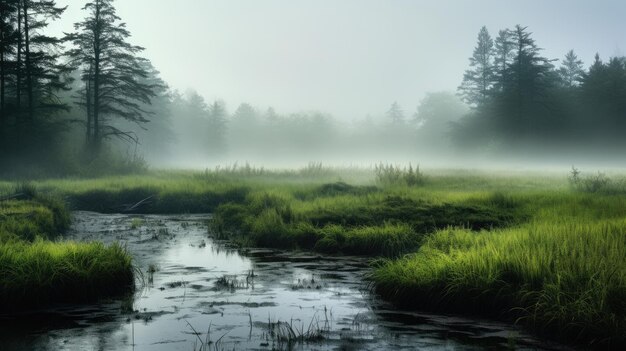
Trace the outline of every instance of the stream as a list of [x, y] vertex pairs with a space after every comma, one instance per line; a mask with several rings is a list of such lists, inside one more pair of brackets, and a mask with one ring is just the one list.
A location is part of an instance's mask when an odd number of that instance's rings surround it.
[[72, 228], [62, 240], [119, 242], [126, 246], [142, 274], [137, 280], [137, 289], [133, 296], [86, 305], [59, 305], [14, 316], [0, 316], [0, 350], [325, 350], [476, 350], [480, 349], [565, 350], [563, 346], [548, 343], [527, 334], [514, 326], [488, 320], [398, 310], [372, 295], [365, 277], [370, 271], [367, 259], [361, 257], [325, 256], [309, 253], [261, 249], [236, 249], [227, 242], [211, 239], [207, 225], [210, 215], [134, 215], [75, 212]]

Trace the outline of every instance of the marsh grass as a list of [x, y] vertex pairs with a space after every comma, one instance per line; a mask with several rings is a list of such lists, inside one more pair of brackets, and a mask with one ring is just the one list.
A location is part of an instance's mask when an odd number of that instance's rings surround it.
[[416, 253], [401, 259], [383, 262], [374, 272], [372, 278], [377, 292], [400, 305], [437, 310], [486, 314], [514, 320], [537, 331], [571, 341], [591, 343], [601, 347], [624, 345], [626, 324], [626, 221], [620, 219], [589, 222], [584, 219], [569, 218], [567, 222], [535, 222], [515, 228], [476, 233], [460, 229], [441, 230], [430, 236]]
[[131, 229], [137, 229], [141, 227], [145, 224], [145, 219], [136, 217], [131, 219], [130, 226]]
[[0, 244], [0, 310], [8, 310], [37, 307], [54, 302], [78, 302], [91, 301], [98, 298], [120, 295], [133, 289], [134, 281], [131, 260], [126, 250], [118, 245], [106, 246], [100, 243], [76, 243], [70, 242], [56, 243], [39, 240], [33, 243], [20, 242]]
[[68, 228], [70, 223], [70, 214], [61, 200], [57, 197], [51, 195], [38, 192], [34, 186], [21, 184], [12, 189], [11, 196], [6, 196], [9, 200], [0, 201], [0, 243], [23, 240], [30, 241], [34, 241], [37, 237], [45, 239], [51, 239]]
[[27, 308], [32, 308], [58, 302], [81, 302], [121, 294], [134, 288], [133, 271], [130, 255], [119, 245], [106, 246], [97, 243], [51, 242], [60, 234], [70, 226], [70, 214], [60, 198], [38, 191], [33, 185], [20, 185], [11, 192], [20, 196], [10, 196], [10, 200], [0, 201], [0, 311], [11, 311]]
[[432, 201], [425, 196], [402, 192], [398, 189], [381, 189], [374, 187], [358, 187], [340, 183], [331, 183], [313, 187], [303, 187], [294, 189], [274, 188], [251, 191], [243, 203], [228, 203], [218, 206], [211, 226], [220, 238], [231, 238], [250, 245], [271, 247], [309, 249], [326, 253], [344, 253], [348, 254], [397, 256], [417, 248], [423, 237], [438, 228], [457, 226], [478, 230], [505, 226], [525, 218], [516, 202], [504, 196], [467, 201], [443, 202]]
[[589, 193], [610, 194], [614, 195], [621, 194], [626, 194], [626, 179], [623, 177], [609, 177], [606, 173], [600, 172], [593, 174], [584, 174], [576, 168], [572, 167], [568, 179], [571, 186], [576, 191]]
[[374, 166], [374, 171], [376, 182], [379, 184], [387, 186], [392, 185], [405, 185], [410, 187], [423, 185], [427, 179], [420, 170], [419, 164], [414, 169], [411, 163], [408, 167], [404, 167], [397, 165], [380, 163]]
[[[371, 282], [378, 293], [400, 305], [429, 309], [484, 314], [518, 322], [537, 331], [572, 342], [607, 348], [624, 347], [626, 304], [626, 199], [622, 190], [623, 176], [609, 173], [609, 180], [589, 178], [590, 186], [577, 187], [568, 182], [567, 173], [534, 173], [458, 170], [413, 172], [421, 181], [407, 181], [408, 168], [394, 166], [381, 171], [377, 181], [376, 168], [335, 169], [313, 164], [303, 170], [271, 171], [250, 166], [222, 168], [200, 172], [151, 172], [141, 176], [115, 176], [93, 179], [59, 179], [36, 182], [36, 187], [59, 195], [69, 200], [75, 209], [116, 212], [151, 196], [150, 202], [135, 209], [138, 213], [214, 212], [211, 231], [216, 236], [249, 245], [390, 257], [386, 260], [377, 260]], [[53, 212], [39, 200], [4, 200], [0, 220], [12, 232], [32, 239], [42, 233], [56, 233]], [[17, 212], [12, 218], [28, 217], [28, 221], [7, 222], [7, 212]], [[15, 184], [0, 181], [0, 192], [9, 193]], [[5, 228], [0, 237], [6, 243], [16, 238], [7, 238]], [[41, 213], [28, 209], [40, 206]]]

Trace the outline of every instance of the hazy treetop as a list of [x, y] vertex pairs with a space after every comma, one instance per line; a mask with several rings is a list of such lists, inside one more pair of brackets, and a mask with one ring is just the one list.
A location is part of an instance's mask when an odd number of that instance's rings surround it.
[[[136, 43], [146, 47], [145, 54], [162, 73], [163, 78], [176, 89], [194, 88], [208, 99], [222, 98], [233, 110], [242, 100], [261, 106], [273, 105], [282, 111], [321, 109], [344, 119], [362, 118], [366, 113], [383, 114], [394, 100], [411, 112], [427, 91], [454, 90], [459, 84], [475, 42], [476, 33], [485, 24], [494, 36], [498, 30], [520, 24], [528, 26], [539, 46], [546, 48], [545, 57], [562, 58], [572, 47], [587, 66], [591, 64], [596, 50], [604, 57], [624, 54], [626, 25], [626, 2], [622, 0], [558, 0], [506, 1], [492, 0], [422, 1], [400, 0], [218, 0], [195, 0], [168, 1], [160, 0], [117, 0], [118, 14], [127, 22]], [[58, 32], [72, 30], [72, 24], [83, 17], [81, 0], [58, 0], [59, 5], [70, 5], [67, 14], [50, 28]]]

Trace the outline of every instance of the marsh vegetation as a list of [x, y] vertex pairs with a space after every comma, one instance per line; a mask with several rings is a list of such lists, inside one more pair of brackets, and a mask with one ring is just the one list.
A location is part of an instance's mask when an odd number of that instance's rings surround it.
[[[597, 175], [577, 172], [575, 182], [566, 172], [553, 174], [438, 171], [419, 173], [420, 182], [407, 182], [405, 178], [416, 171], [404, 167], [387, 165], [363, 169], [341, 169], [318, 167], [314, 175], [307, 169], [275, 172], [251, 168], [223, 168], [201, 172], [155, 172], [142, 177], [120, 176], [86, 180], [47, 180], [33, 183], [27, 187], [37, 193], [45, 190], [47, 200], [4, 200], [2, 206], [6, 218], [34, 217], [44, 226], [35, 233], [56, 232], [53, 210], [46, 207], [54, 196], [65, 198], [73, 209], [117, 213], [120, 205], [136, 204], [150, 197], [131, 213], [214, 213], [203, 237], [224, 240], [243, 250], [260, 247], [345, 256], [377, 258], [363, 282], [369, 282], [374, 293], [399, 307], [442, 313], [476, 314], [511, 322], [553, 339], [602, 347], [613, 347], [624, 343], [626, 267], [621, 262], [626, 252], [625, 229], [626, 202], [620, 174], [604, 175], [602, 189], [577, 186], [578, 182], [593, 182]], [[15, 262], [40, 262], [40, 256], [62, 261], [69, 257], [89, 266], [90, 271], [68, 270], [83, 278], [62, 278], [68, 287], [81, 286], [81, 300], [98, 295], [89, 293], [90, 289], [109, 296], [128, 284], [132, 271], [128, 254], [116, 244], [74, 243], [52, 243], [28, 237], [33, 229], [18, 226], [14, 219], [3, 223], [4, 233], [29, 233], [20, 241], [6, 239], [3, 252]], [[124, 229], [146, 234], [146, 240], [166, 242], [175, 238], [168, 228], [149, 228], [145, 218], [130, 213]], [[216, 290], [233, 293], [249, 289], [257, 272], [248, 270], [245, 276], [222, 275], [215, 280]], [[50, 276], [50, 271], [36, 272], [15, 270], [17, 276], [36, 280], [22, 283], [29, 287], [59, 286], [37, 277]], [[60, 291], [55, 295], [33, 287], [34, 296], [24, 295], [27, 301], [53, 301], [55, 297], [71, 300], [75, 298]], [[56, 203], [56, 210], [67, 226], [67, 213], [62, 204]], [[49, 263], [38, 268], [68, 267], [63, 263]], [[159, 271], [152, 265], [150, 276], [150, 282]], [[192, 246], [205, 247], [206, 242], [198, 240]], [[111, 267], [125, 267], [123, 276]], [[15, 294], [7, 283], [7, 296]], [[314, 291], [318, 284], [308, 283]], [[41, 256], [42, 250], [53, 251]]]

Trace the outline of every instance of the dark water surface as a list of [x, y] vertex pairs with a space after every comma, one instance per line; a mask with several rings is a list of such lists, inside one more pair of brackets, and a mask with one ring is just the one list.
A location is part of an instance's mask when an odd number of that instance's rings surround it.
[[312, 254], [259, 249], [241, 250], [229, 248], [227, 243], [211, 240], [207, 228], [208, 215], [160, 215], [138, 216], [76, 212], [72, 228], [65, 239], [82, 241], [99, 240], [109, 243], [117, 240], [127, 246], [143, 276], [133, 297], [88, 305], [65, 305], [15, 316], [0, 316], [0, 350], [198, 350], [204, 345], [203, 350], [408, 350], [422, 349], [441, 350], [517, 349], [538, 350], [565, 349], [533, 338], [513, 326], [491, 321], [400, 311], [371, 295], [364, 277], [370, 270], [366, 259], [357, 257], [329, 257]]

